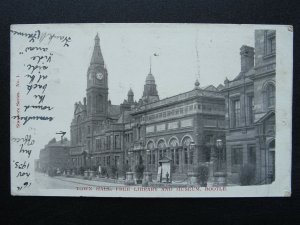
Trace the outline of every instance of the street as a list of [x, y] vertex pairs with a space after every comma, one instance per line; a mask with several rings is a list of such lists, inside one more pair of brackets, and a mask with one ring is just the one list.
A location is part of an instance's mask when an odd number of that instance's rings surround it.
[[119, 187], [125, 186], [126, 185], [114, 183], [102, 182], [94, 180], [86, 180], [75, 178], [70, 178], [61, 176], [51, 177], [45, 174], [36, 172], [35, 175], [35, 181], [37, 186], [42, 189], [74, 189], [82, 187], [91, 186], [97, 187], [96, 186], [114, 187], [118, 186]]

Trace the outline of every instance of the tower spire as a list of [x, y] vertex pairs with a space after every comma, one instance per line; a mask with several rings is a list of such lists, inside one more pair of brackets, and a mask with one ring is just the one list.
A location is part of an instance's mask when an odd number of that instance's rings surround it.
[[100, 45], [100, 39], [98, 33], [97, 33], [94, 39], [95, 42], [94, 47], [93, 53], [90, 64], [92, 65], [93, 64], [98, 64], [104, 66], [104, 61], [101, 50]]
[[100, 39], [98, 33], [97, 33], [94, 39], [95, 41], [95, 46], [100, 46]]

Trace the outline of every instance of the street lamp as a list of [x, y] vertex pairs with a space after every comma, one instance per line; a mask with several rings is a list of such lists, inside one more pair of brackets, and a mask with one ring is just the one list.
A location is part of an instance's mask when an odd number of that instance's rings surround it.
[[132, 172], [131, 165], [132, 167], [131, 163], [132, 164], [131, 156], [132, 152], [130, 151], [128, 151], [129, 163], [130, 164], [129, 167], [129, 172]]
[[217, 171], [218, 172], [213, 175], [215, 176], [214, 185], [219, 186], [226, 186], [227, 184], [226, 166], [224, 169], [223, 166], [223, 160], [224, 148], [224, 144], [222, 139], [217, 139], [216, 142], [216, 149], [218, 150], [217, 153], [218, 159], [217, 167], [218, 165]]
[[146, 171], [149, 172], [149, 167], [148, 169], [149, 165], [148, 167], [149, 161], [149, 159], [148, 161], [150, 150], [148, 149], [146, 149]]
[[222, 139], [217, 139], [216, 142], [216, 147], [218, 150], [218, 172], [221, 168], [221, 163], [222, 157], [221, 157], [222, 155], [223, 143]]

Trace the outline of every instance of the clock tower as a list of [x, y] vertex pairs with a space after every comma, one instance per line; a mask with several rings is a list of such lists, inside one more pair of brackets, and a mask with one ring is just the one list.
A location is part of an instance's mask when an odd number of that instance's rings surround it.
[[87, 115], [94, 120], [104, 120], [107, 115], [108, 107], [108, 74], [105, 65], [100, 46], [100, 39], [97, 33], [94, 40], [95, 41], [93, 53], [87, 73], [87, 87], [86, 91], [87, 99]]

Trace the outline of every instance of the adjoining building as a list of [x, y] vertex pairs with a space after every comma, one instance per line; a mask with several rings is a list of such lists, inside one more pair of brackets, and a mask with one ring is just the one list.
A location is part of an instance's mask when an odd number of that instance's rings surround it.
[[58, 169], [61, 171], [63, 171], [68, 168], [68, 164], [70, 161], [69, 150], [70, 152], [70, 142], [66, 138], [60, 141], [56, 141], [55, 137], [54, 139], [50, 140], [48, 144], [42, 149], [40, 151], [37, 170], [38, 169], [39, 171], [46, 172], [53, 171]]
[[143, 95], [138, 102], [134, 101], [134, 92], [130, 89], [126, 100], [121, 105], [113, 105], [108, 99], [108, 74], [101, 51], [99, 35], [96, 35], [94, 49], [87, 75], [87, 84], [86, 95], [83, 99], [83, 103], [79, 102], [75, 103], [74, 115], [71, 125], [71, 146], [70, 150], [71, 164], [73, 168], [86, 168], [95, 169], [99, 166], [104, 167], [116, 166], [122, 172], [130, 167], [132, 171], [142, 157], [147, 170], [157, 174], [159, 161], [164, 157], [168, 157], [172, 161], [174, 177], [180, 177], [195, 169], [200, 163], [212, 161], [211, 155], [216, 147], [216, 139], [225, 142], [225, 99], [221, 92], [224, 85], [201, 87], [197, 79], [191, 91], [160, 100], [154, 77], [151, 70], [146, 78]]
[[247, 46], [242, 46], [240, 50], [241, 60], [241, 71], [236, 78], [230, 81], [226, 78], [225, 82], [225, 87], [222, 91], [225, 97], [226, 107], [226, 149], [227, 175], [230, 181], [238, 184], [241, 173], [247, 166], [252, 172], [254, 177], [250, 184], [258, 184], [271, 183], [275, 178], [275, 92], [276, 60], [276, 34], [274, 30], [255, 30], [255, 48]]

